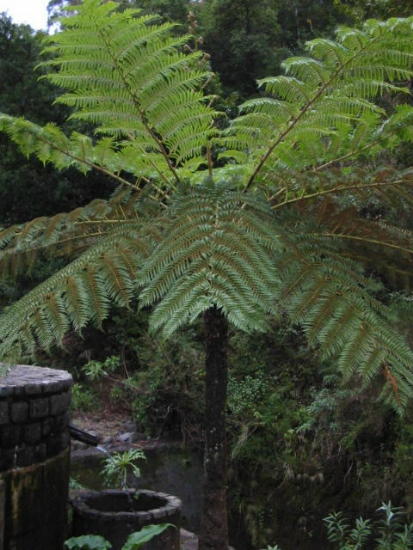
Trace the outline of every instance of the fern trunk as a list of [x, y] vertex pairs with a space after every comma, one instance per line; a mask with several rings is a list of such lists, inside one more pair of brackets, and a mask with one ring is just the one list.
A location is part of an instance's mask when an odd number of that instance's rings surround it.
[[214, 307], [207, 310], [204, 314], [206, 360], [205, 401], [205, 443], [204, 466], [205, 473], [202, 523], [199, 544], [199, 550], [228, 550], [227, 487], [227, 454], [225, 416], [225, 411], [227, 395], [227, 361], [228, 323], [221, 311]]

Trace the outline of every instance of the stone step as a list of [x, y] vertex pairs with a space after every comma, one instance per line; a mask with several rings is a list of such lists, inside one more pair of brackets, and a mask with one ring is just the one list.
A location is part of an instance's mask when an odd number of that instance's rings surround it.
[[[198, 538], [195, 534], [185, 530], [186, 529], [182, 529], [180, 530], [181, 542], [181, 550], [198, 550]], [[229, 547], [228, 550], [235, 550], [231, 547]]]
[[195, 534], [185, 530], [186, 529], [181, 529], [180, 531], [181, 543], [181, 550], [198, 550], [198, 538]]

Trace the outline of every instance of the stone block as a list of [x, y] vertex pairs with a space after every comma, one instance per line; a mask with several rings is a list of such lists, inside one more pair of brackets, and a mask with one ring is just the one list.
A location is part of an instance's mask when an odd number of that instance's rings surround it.
[[3, 452], [3, 449], [8, 449], [13, 448], [21, 442], [21, 427], [16, 425], [7, 425], [5, 426], [0, 426], [0, 444], [1, 452]]
[[42, 437], [42, 424], [39, 422], [30, 424], [24, 426], [24, 441], [26, 444], [33, 445], [39, 443]]
[[9, 406], [8, 401], [0, 401], [0, 425], [8, 424], [10, 420], [9, 415]]
[[3, 398], [14, 394], [14, 388], [9, 386], [0, 386], [0, 398]]
[[53, 425], [52, 432], [55, 433], [60, 433], [66, 429], [68, 424], [68, 416], [65, 412], [65, 414], [61, 414], [57, 416], [53, 419]]
[[30, 418], [32, 419], [43, 418], [49, 415], [49, 399], [45, 397], [41, 398], [37, 398], [30, 401]]
[[14, 450], [12, 449], [1, 449], [0, 456], [0, 472], [2, 471], [6, 471], [14, 467]]
[[41, 395], [43, 390], [43, 385], [41, 382], [37, 383], [33, 382], [25, 385], [24, 388], [26, 395]]
[[41, 443], [37, 445], [36, 445], [33, 450], [33, 455], [36, 462], [37, 463], [43, 462], [46, 460], [47, 456], [47, 447], [46, 443]]
[[43, 437], [47, 437], [52, 431], [54, 426], [54, 419], [50, 418], [46, 418], [42, 423], [42, 435]]
[[70, 404], [71, 397], [70, 392], [65, 392], [60, 394], [54, 395], [50, 397], [50, 415], [58, 415], [65, 412], [68, 408]]
[[23, 445], [16, 449], [15, 454], [15, 465], [20, 468], [32, 465], [35, 461], [34, 460], [34, 456], [33, 449], [31, 446]]
[[19, 424], [24, 423], [28, 420], [29, 407], [27, 402], [23, 401], [18, 401], [11, 404], [11, 418], [12, 422]]

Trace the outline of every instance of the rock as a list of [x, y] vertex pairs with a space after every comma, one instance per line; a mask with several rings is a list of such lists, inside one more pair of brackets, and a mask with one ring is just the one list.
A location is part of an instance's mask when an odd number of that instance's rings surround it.
[[85, 450], [89, 448], [89, 446], [82, 442], [74, 440], [72, 440], [71, 445], [71, 447], [72, 451], [83, 450]]
[[[193, 533], [181, 528], [180, 531], [180, 550], [198, 550], [198, 537]], [[234, 550], [234, 548], [230, 546], [227, 550]]]
[[120, 434], [117, 436], [117, 440], [126, 443], [132, 443], [134, 440], [134, 435], [136, 435], [132, 432], [127, 432]]
[[136, 428], [136, 423], [133, 421], [127, 421], [123, 423], [122, 427], [125, 431], [126, 432], [134, 432]]
[[181, 528], [180, 532], [181, 550], [198, 550], [198, 537], [194, 534]]

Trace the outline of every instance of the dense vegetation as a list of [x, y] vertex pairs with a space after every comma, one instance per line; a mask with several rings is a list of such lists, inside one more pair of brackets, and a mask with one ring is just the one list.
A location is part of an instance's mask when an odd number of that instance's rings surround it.
[[[230, 332], [229, 429], [233, 454], [230, 490], [234, 510], [239, 510], [255, 548], [275, 540], [282, 542], [282, 522], [287, 533], [296, 524], [308, 538], [315, 537], [316, 520], [337, 507], [366, 512], [388, 497], [411, 508], [411, 489], [405, 479], [411, 478], [413, 427], [397, 416], [390, 406], [377, 399], [382, 390], [379, 378], [367, 386], [360, 385], [358, 376], [343, 377], [330, 356], [321, 362], [314, 349], [319, 346], [300, 326], [305, 310], [301, 306], [289, 321], [285, 314], [273, 321], [266, 335], [249, 337], [232, 328]], [[208, 91], [224, 90], [224, 97], [216, 106], [232, 117], [236, 96], [256, 96], [255, 78], [278, 73], [285, 54], [302, 52], [304, 41], [320, 34], [331, 36], [336, 23], [354, 23], [374, 14], [380, 17], [410, 15], [409, 5], [398, 6], [396, 2], [354, 3], [327, 2], [328, 8], [318, 2], [265, 2], [258, 8], [258, 2], [214, 1], [197, 4], [161, 2], [141, 2], [144, 10], [157, 11], [168, 20], [179, 19], [186, 25], [187, 10], [194, 10], [188, 21], [198, 40], [189, 45], [195, 50], [201, 46], [209, 52], [211, 65], [221, 76], [207, 83]], [[178, 434], [196, 444], [202, 437], [202, 398], [204, 352], [197, 325], [181, 332], [173, 343], [160, 342], [147, 332], [147, 311], [127, 316], [116, 310], [103, 323], [108, 339], [88, 327], [87, 345], [73, 334], [65, 334], [65, 342], [72, 355], [63, 357], [56, 350], [54, 361], [77, 368], [84, 383], [108, 371], [113, 393], [129, 403], [134, 396], [134, 410], [141, 429], [153, 434]], [[404, 143], [411, 138], [406, 111], [395, 109], [403, 93], [401, 87], [394, 99], [388, 94], [379, 102], [388, 112], [392, 133], [368, 142], [380, 125], [366, 117], [362, 142], [381, 154], [379, 161], [373, 156], [362, 158], [362, 164], [313, 176], [305, 180], [306, 195], [341, 185], [353, 188], [361, 182], [380, 185], [392, 180], [400, 195], [359, 193], [324, 204], [322, 209], [309, 211], [303, 200], [304, 216], [315, 215], [330, 229], [339, 219], [341, 234], [348, 232], [348, 223], [356, 221], [356, 238], [373, 239], [373, 235], [404, 251], [395, 270], [396, 256], [361, 247], [353, 250], [354, 255], [367, 257], [367, 274], [377, 276], [369, 279], [366, 290], [388, 308], [389, 322], [407, 334], [410, 298], [405, 292], [410, 283], [409, 235], [402, 242], [397, 234], [378, 232], [377, 221], [397, 222], [409, 229], [410, 191], [397, 187], [401, 169], [409, 160], [409, 150]], [[4, 150], [0, 191], [5, 212], [1, 214], [1, 225], [24, 221], [36, 215], [47, 215], [87, 203], [92, 197], [108, 197], [108, 184], [102, 185], [102, 175], [91, 172], [83, 176], [71, 167], [56, 173], [48, 163], [45, 171], [33, 157], [23, 165], [21, 155], [2, 137]], [[3, 17], [2, 45], [17, 57], [1, 56], [11, 81], [1, 86], [1, 110], [42, 124], [51, 120], [63, 125], [67, 113], [64, 107], [49, 108], [49, 101], [56, 96], [55, 89], [45, 80], [37, 81], [30, 70], [38, 61], [38, 39], [27, 28], [15, 26]], [[303, 180], [300, 170], [293, 175], [293, 184], [274, 204], [300, 199]], [[79, 397], [95, 407], [100, 395], [80, 390]], [[40, 278], [57, 267], [48, 261], [41, 263], [36, 276]], [[66, 130], [88, 131], [88, 122], [67, 125]], [[352, 144], [337, 142], [346, 155], [361, 141]], [[307, 159], [318, 152], [311, 149], [301, 156], [305, 170]], [[23, 85], [22, 94], [10, 93], [17, 80]], [[5, 281], [5, 292], [16, 292], [13, 281]], [[101, 361], [80, 369], [86, 357]], [[396, 382], [391, 372], [386, 375], [391, 389]], [[24, 279], [21, 290], [32, 284]], [[288, 217], [282, 223], [293, 228]], [[283, 187], [277, 180], [275, 192]], [[244, 472], [253, 472], [246, 481]]]

